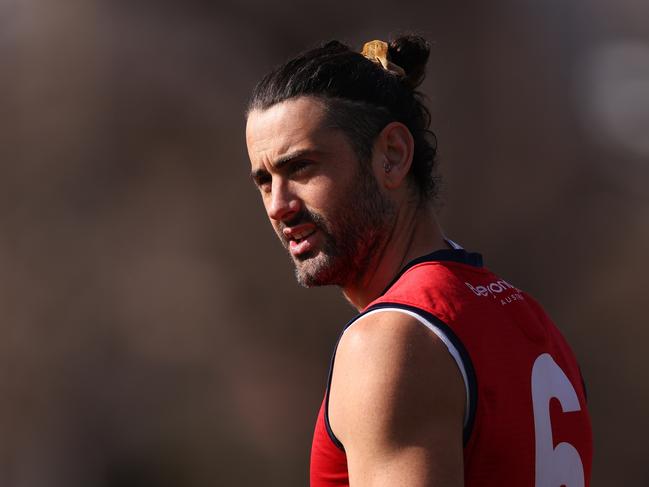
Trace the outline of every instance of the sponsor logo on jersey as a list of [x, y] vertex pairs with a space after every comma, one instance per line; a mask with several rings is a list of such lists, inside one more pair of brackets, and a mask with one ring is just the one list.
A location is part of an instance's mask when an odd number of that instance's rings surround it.
[[473, 291], [474, 294], [478, 296], [488, 296], [490, 295], [494, 298], [498, 297], [496, 295], [504, 292], [511, 289], [518, 291], [519, 290], [504, 280], [503, 279], [484, 285], [479, 285], [475, 286], [469, 283], [470, 282], [465, 282], [466, 286]]
[[467, 281], [465, 284], [477, 297], [486, 297], [490, 296], [494, 299], [500, 299], [500, 304], [504, 306], [515, 301], [523, 301], [524, 297], [518, 289], [506, 281], [501, 279], [490, 283], [482, 285], [473, 285]]

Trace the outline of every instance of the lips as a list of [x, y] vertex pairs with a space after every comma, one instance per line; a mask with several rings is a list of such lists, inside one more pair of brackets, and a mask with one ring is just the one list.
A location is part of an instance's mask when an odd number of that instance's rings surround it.
[[292, 255], [296, 257], [307, 252], [313, 248], [315, 242], [317, 229], [315, 225], [310, 223], [282, 229], [282, 233], [289, 242], [289, 250]]

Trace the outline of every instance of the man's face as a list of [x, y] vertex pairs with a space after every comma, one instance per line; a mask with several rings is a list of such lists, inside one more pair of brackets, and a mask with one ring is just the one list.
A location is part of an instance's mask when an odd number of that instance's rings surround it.
[[248, 118], [246, 135], [253, 180], [259, 188], [267, 214], [280, 240], [288, 250], [296, 267], [297, 280], [304, 286], [313, 286], [333, 284], [343, 286], [360, 278], [370, 265], [376, 249], [384, 240], [390, 218], [394, 211], [391, 203], [380, 191], [371, 169], [370, 161], [361, 163], [344, 133], [338, 129], [327, 126], [326, 114], [321, 101], [307, 96], [278, 103], [266, 110], [251, 112]]

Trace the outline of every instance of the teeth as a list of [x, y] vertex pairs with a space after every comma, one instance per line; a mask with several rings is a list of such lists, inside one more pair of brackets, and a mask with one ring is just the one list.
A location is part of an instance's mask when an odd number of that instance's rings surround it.
[[309, 231], [305, 231], [297, 233], [296, 232], [293, 236], [292, 234], [292, 239], [297, 242], [301, 241], [303, 239], [307, 236], [309, 236], [312, 232], [313, 234], [313, 230]]

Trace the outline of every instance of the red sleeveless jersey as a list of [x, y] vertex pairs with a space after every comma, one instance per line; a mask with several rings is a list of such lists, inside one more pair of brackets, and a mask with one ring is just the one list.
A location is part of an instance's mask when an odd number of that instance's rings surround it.
[[[446, 345], [461, 371], [467, 390], [467, 404], [464, 428], [464, 477], [466, 486], [569, 487], [589, 487], [592, 458], [592, 437], [583, 381], [575, 358], [567, 342], [539, 305], [528, 295], [484, 268], [480, 255], [457, 249], [438, 251], [415, 260], [406, 266], [384, 293], [348, 324], [345, 329], [364, 316], [387, 310], [410, 314], [439, 337]], [[311, 454], [310, 487], [349, 486], [345, 448], [328, 426], [328, 391], [334, 364], [332, 359], [326, 394], [316, 422]]]

